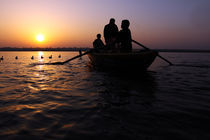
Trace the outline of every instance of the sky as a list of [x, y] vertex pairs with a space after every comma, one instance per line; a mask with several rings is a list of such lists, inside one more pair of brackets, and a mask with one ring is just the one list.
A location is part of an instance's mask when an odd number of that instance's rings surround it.
[[[108, 24], [110, 18], [115, 18], [117, 24], [119, 29], [123, 19], [128, 19], [130, 22], [130, 29], [132, 34], [132, 38], [137, 41], [152, 49], [210, 49], [210, 0], [0, 0], [0, 47], [80, 47], [92, 47], [92, 43], [98, 33], [103, 34], [104, 25]], [[35, 37], [39, 34], [43, 34], [46, 39], [42, 42], [38, 42]]]

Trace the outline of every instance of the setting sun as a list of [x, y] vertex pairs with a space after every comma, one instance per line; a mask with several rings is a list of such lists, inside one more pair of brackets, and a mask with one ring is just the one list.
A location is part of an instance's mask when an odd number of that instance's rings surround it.
[[39, 42], [43, 42], [44, 40], [44, 35], [43, 34], [39, 34], [36, 36], [36, 40]]

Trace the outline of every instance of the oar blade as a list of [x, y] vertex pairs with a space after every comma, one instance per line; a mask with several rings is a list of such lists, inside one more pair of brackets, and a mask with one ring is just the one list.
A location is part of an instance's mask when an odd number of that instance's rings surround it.
[[76, 56], [67, 60], [61, 63], [63, 63], [64, 64], [69, 62], [75, 59], [85, 55], [91, 52], [92, 52], [92, 50], [88, 50], [90, 51], [87, 51], [84, 53]]
[[[138, 42], [134, 40], [132, 40], [133, 42], [147, 50], [152, 50], [150, 49]], [[168, 63], [170, 64], [168, 65], [173, 65], [170, 61], [163, 57], [158, 54], [157, 56]]]

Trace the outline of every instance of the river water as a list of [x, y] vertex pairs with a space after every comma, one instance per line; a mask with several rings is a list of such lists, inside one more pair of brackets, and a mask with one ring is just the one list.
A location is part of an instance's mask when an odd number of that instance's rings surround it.
[[[101, 71], [95, 70], [89, 67], [89, 60], [87, 56], [76, 59], [65, 65], [33, 65], [37, 63], [63, 61], [79, 54], [76, 52], [33, 52], [0, 52], [0, 57], [4, 55], [4, 60], [0, 62], [0, 139], [57, 139], [128, 139], [155, 140], [170, 139], [199, 140], [210, 139], [210, 85], [210, 53], [159, 53], [176, 65], [170, 66], [158, 57], [146, 73], [126, 73]], [[52, 59], [47, 58], [52, 54]], [[14, 56], [18, 56], [17, 61]], [[33, 61], [30, 56], [34, 56]], [[44, 59], [39, 58], [44, 55]], [[61, 54], [61, 58], [57, 57]]]

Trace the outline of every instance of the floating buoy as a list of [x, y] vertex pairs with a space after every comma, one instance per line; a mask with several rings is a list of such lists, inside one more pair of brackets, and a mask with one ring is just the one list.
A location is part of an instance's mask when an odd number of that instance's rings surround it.
[[83, 54], [82, 53], [81, 49], [80, 51], [79, 49], [79, 55]]

